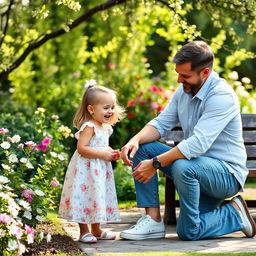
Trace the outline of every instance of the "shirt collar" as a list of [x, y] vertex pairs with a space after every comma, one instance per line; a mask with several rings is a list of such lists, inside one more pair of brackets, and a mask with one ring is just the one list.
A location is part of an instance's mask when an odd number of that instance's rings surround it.
[[201, 100], [203, 100], [207, 93], [213, 79], [219, 76], [218, 75], [216, 72], [212, 71], [209, 76], [204, 83], [198, 92], [193, 98], [195, 98], [195, 97]]

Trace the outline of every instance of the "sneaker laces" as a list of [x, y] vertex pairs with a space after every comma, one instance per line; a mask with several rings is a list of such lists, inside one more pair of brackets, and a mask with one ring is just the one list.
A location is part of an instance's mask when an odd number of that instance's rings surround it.
[[128, 229], [139, 228], [140, 228], [140, 227], [145, 225], [146, 223], [144, 220], [150, 219], [150, 216], [145, 214], [142, 214], [142, 215], [138, 221], [137, 221], [135, 225], [132, 226]]

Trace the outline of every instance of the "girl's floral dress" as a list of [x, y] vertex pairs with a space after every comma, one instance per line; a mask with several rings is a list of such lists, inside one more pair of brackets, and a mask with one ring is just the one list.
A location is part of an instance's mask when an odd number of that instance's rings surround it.
[[[75, 222], [87, 224], [92, 223], [103, 223], [116, 221], [120, 221], [120, 213], [118, 209], [117, 199], [113, 173], [111, 162], [108, 162], [98, 158], [92, 159], [83, 158], [76, 150], [72, 157], [67, 170], [60, 202], [59, 211], [59, 217]], [[113, 131], [111, 126], [107, 124], [104, 129], [97, 126], [91, 122], [85, 122], [75, 136], [77, 140], [79, 137], [79, 133], [87, 126], [94, 127], [95, 134], [91, 139], [89, 145], [99, 150], [107, 150], [109, 145], [109, 137]]]

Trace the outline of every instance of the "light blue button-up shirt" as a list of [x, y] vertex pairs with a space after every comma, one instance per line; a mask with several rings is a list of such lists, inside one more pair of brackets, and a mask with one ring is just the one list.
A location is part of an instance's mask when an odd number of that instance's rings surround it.
[[179, 122], [184, 134], [184, 139], [177, 146], [183, 155], [188, 159], [195, 158], [199, 156], [205, 156], [221, 160], [226, 165], [228, 169], [236, 178], [243, 188], [248, 172], [246, 165], [246, 152], [242, 135], [242, 125], [238, 98], [232, 88], [224, 79], [220, 78], [213, 70], [203, 85], [196, 95], [185, 93], [182, 85], [178, 88], [169, 104], [159, 116], [149, 122], [148, 125], [154, 126], [159, 132], [163, 140], [165, 137], [166, 133], [175, 127]]

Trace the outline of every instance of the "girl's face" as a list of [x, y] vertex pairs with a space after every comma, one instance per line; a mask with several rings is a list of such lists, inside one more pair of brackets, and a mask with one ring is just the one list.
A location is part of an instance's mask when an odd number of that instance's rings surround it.
[[100, 93], [99, 97], [100, 99], [98, 103], [92, 106], [93, 105], [89, 105], [88, 107], [88, 110], [94, 120], [97, 124], [101, 125], [104, 123], [108, 123], [111, 121], [115, 111], [116, 101], [115, 96], [109, 93]]

